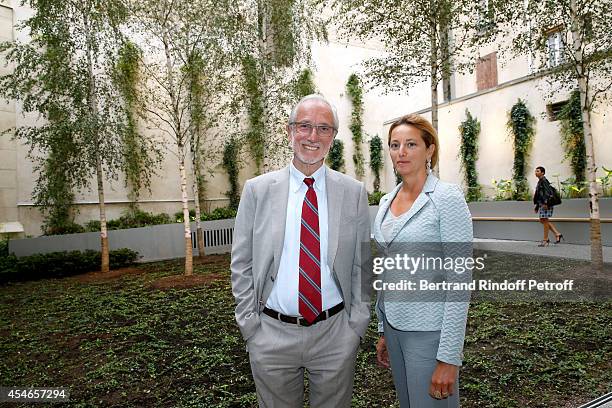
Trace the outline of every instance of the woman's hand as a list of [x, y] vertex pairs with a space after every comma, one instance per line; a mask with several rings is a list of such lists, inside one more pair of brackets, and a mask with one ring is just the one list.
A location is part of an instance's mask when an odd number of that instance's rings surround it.
[[378, 341], [376, 347], [377, 360], [380, 365], [384, 367], [389, 368], [390, 366], [388, 352], [384, 336], [381, 336]]
[[453, 394], [454, 390], [454, 386], [458, 372], [458, 366], [439, 361], [434, 371], [429, 389], [429, 394], [436, 399], [444, 399]]

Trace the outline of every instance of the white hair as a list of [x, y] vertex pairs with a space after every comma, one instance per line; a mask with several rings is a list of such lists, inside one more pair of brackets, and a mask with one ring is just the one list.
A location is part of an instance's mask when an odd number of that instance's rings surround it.
[[291, 124], [295, 122], [297, 117], [297, 112], [300, 105], [307, 101], [312, 100], [316, 100], [324, 103], [328, 105], [332, 113], [334, 122], [333, 125], [337, 132], [339, 126], [339, 122], [337, 112], [335, 106], [330, 102], [326, 98], [319, 94], [311, 94], [302, 98], [293, 108], [290, 114], [289, 119], [289, 123]]

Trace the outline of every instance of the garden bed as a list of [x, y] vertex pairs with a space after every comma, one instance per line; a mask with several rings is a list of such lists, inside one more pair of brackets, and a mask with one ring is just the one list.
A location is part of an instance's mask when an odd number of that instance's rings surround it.
[[[110, 249], [129, 248], [139, 253], [141, 262], [173, 259], [185, 256], [184, 225], [180, 223], [174, 223], [135, 228], [108, 231]], [[94, 232], [84, 233], [44, 236], [33, 238], [9, 240], [9, 251], [19, 257], [60, 251], [89, 250], [100, 250], [100, 232]], [[213, 254], [228, 253], [231, 249], [234, 218], [202, 222], [203, 233], [205, 250], [206, 254]], [[194, 255], [198, 255], [196, 242], [195, 223], [191, 224], [193, 251]]]
[[[76, 278], [43, 280], [0, 287], [3, 301], [0, 307], [0, 347], [3, 357], [0, 363], [2, 383], [19, 386], [69, 386], [72, 405], [129, 407], [164, 406], [256, 407], [256, 397], [245, 347], [234, 321], [228, 255], [213, 258], [213, 262], [195, 263], [194, 269], [202, 284], [186, 288], [170, 287], [156, 290], [155, 283], [179, 278], [184, 265], [182, 260], [139, 265], [137, 269], [108, 280], [83, 281]], [[461, 407], [472, 408], [505, 407], [574, 407], [612, 390], [612, 303], [513, 303], [487, 302], [475, 300], [470, 309], [461, 384]], [[375, 365], [376, 324], [372, 321], [358, 357], [353, 402], [354, 407], [390, 407], [395, 399], [390, 372]], [[491, 254], [489, 261], [500, 268], [529, 268], [533, 271], [559, 271], [586, 266], [584, 262], [521, 255]]]

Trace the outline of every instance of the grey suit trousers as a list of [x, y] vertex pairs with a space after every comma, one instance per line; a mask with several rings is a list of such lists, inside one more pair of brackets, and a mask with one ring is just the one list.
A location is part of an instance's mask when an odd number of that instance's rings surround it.
[[385, 318], [384, 323], [384, 333], [397, 395], [401, 408], [459, 408], [459, 385], [458, 377], [453, 387], [454, 393], [446, 399], [440, 400], [435, 399], [428, 394], [432, 376], [437, 363], [436, 357], [440, 338], [440, 331], [402, 331], [394, 329]]
[[282, 322], [261, 313], [261, 324], [253, 336], [247, 340], [247, 344], [252, 372], [256, 387], [259, 406], [267, 408], [281, 408], [304, 407], [304, 372], [308, 374], [310, 392], [309, 399], [311, 408], [334, 408], [351, 407], [355, 361], [360, 338], [348, 325], [348, 317], [345, 310], [328, 319], [309, 327], [305, 327]]

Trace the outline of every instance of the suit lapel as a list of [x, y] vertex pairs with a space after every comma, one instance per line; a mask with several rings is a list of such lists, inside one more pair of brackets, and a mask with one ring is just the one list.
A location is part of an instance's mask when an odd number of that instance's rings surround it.
[[326, 169], [326, 188], [328, 211], [328, 265], [333, 271], [333, 266], [338, 246], [338, 240], [342, 206], [342, 202], [344, 194], [344, 187], [342, 183], [338, 181], [335, 174], [330, 169]]
[[272, 271], [275, 275], [278, 273], [282, 252], [286, 222], [287, 204], [289, 189], [289, 167], [286, 167], [280, 174], [275, 183], [270, 184], [268, 190], [269, 203], [271, 204], [270, 216], [278, 222], [269, 222], [269, 228], [272, 229], [272, 247], [274, 250], [274, 267]]
[[401, 183], [394, 188], [394, 189], [386, 200], [382, 202], [375, 218], [374, 227], [374, 232], [375, 240], [380, 243], [385, 245], [388, 244], [385, 240], [382, 231], [382, 224], [384, 217], [388, 210], [394, 198], [401, 187]]

